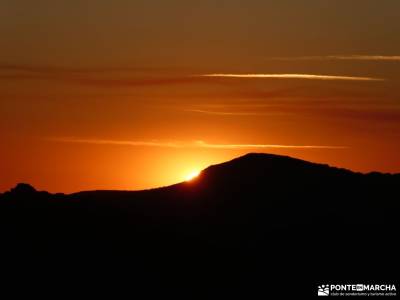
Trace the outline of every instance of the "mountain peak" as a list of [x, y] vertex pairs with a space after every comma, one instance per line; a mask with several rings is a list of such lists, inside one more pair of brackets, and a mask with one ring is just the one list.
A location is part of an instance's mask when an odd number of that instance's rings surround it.
[[268, 159], [283, 160], [292, 160], [301, 161], [301, 159], [298, 159], [287, 156], [275, 154], [267, 153], [251, 152], [236, 158], [231, 161], [244, 160], [258, 160], [262, 159], [264, 160]]
[[248, 166], [246, 167], [251, 167], [257, 170], [262, 169], [268, 167], [278, 167], [311, 166], [317, 166], [326, 168], [329, 167], [328, 165], [315, 163], [299, 159], [287, 156], [280, 155], [267, 153], [249, 153], [244, 155], [223, 163], [211, 166], [207, 169], [221, 168], [226, 167], [238, 167], [242, 168]]
[[309, 180], [317, 181], [322, 177], [330, 177], [340, 175], [355, 174], [348, 170], [329, 166], [326, 164], [315, 163], [287, 156], [264, 153], [249, 153], [225, 163], [213, 165], [205, 169], [202, 173], [202, 181], [208, 183], [213, 182], [219, 184], [232, 186], [237, 185], [243, 186], [245, 185], [270, 184], [273, 182], [283, 182], [287, 184], [301, 182], [306, 178]]
[[18, 183], [15, 187], [10, 190], [11, 193], [15, 194], [24, 195], [28, 195], [33, 194], [37, 192], [35, 188], [31, 185], [26, 183]]

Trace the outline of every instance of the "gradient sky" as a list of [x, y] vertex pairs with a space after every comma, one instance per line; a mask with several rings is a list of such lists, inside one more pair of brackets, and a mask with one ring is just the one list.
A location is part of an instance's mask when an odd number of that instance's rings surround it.
[[29, 182], [39, 189], [55, 192], [69, 192], [94, 189], [141, 189], [181, 182], [188, 174], [212, 164], [224, 161], [248, 152], [266, 152], [283, 154], [360, 171], [400, 172], [400, 24], [399, 20], [400, 4], [399, 0], [277, 1], [258, 0], [146, 1], [99, 0], [93, 1], [43, 1], [1, 0], [0, 8], [0, 191], [7, 190], [18, 182]]

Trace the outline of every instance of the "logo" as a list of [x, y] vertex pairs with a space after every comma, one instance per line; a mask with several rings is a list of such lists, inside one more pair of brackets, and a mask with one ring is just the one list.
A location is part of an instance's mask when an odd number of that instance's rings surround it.
[[396, 296], [397, 292], [396, 285], [392, 284], [324, 284], [322, 285], [318, 285], [318, 296]]
[[318, 296], [328, 296], [329, 294], [330, 288], [329, 290], [329, 285], [322, 285], [318, 286]]

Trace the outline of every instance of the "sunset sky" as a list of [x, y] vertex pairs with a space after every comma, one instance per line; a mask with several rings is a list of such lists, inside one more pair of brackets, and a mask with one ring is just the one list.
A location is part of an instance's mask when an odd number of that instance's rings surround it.
[[219, 163], [249, 152], [277, 153], [360, 171], [400, 172], [400, 0], [343, 0], [333, 1], [204, 0], [200, 1], [108, 0], [79, 1], [75, 0], [1, 0], [0, 9], [0, 191], [7, 190], [19, 182], [29, 182], [38, 189], [54, 192], [71, 192], [96, 189], [143, 189], [176, 183], [211, 164]]

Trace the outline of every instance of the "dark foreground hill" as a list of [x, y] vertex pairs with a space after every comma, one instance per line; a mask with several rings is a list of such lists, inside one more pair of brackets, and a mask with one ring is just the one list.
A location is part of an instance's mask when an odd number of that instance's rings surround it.
[[79, 290], [80, 295], [108, 294], [113, 297], [122, 293], [142, 299], [154, 297], [213, 298], [227, 299], [236, 296], [247, 299], [279, 295], [317, 295], [317, 284], [348, 284], [384, 282], [393, 284], [398, 272], [398, 246], [400, 175], [374, 173], [362, 174], [282, 156], [263, 154], [249, 154], [228, 162], [206, 168], [196, 180], [158, 189], [143, 191], [92, 191], [67, 195], [39, 192], [27, 184], [22, 184], [0, 196], [1, 257], [5, 264], [7, 283], [26, 291], [50, 291], [62, 294]]

